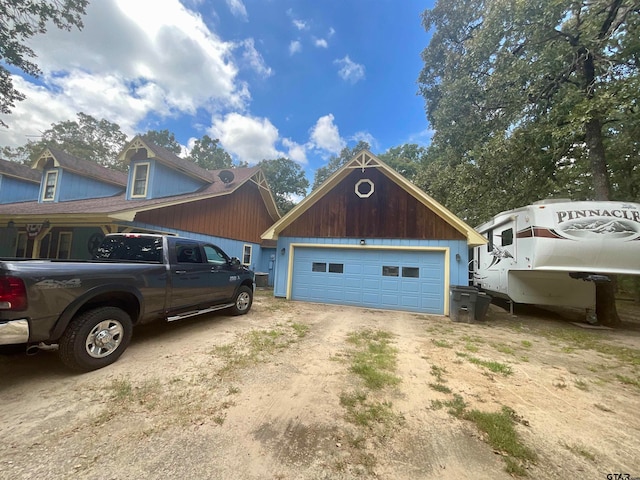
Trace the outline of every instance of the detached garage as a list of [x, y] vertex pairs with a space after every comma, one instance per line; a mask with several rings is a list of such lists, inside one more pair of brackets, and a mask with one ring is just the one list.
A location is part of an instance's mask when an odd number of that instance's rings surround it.
[[275, 296], [296, 300], [448, 315], [450, 284], [468, 284], [468, 250], [487, 241], [465, 223], [369, 152], [361, 151], [265, 233], [261, 237], [266, 240], [277, 240], [274, 291]]

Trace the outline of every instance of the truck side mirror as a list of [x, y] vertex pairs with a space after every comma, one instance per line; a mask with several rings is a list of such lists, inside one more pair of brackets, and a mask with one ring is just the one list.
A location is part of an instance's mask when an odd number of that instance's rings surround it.
[[236, 266], [240, 266], [240, 262], [239, 258], [235, 257], [232, 257], [230, 262], [231, 266], [238, 267]]

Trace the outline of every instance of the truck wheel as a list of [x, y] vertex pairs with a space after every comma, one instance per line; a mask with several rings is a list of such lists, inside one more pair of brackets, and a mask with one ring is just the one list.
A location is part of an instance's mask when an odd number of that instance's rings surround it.
[[245, 286], [240, 286], [238, 290], [234, 299], [234, 306], [229, 309], [233, 315], [239, 315], [246, 314], [250, 309], [252, 305], [252, 301], [253, 293], [249, 287]]
[[73, 319], [65, 331], [59, 342], [59, 354], [63, 363], [74, 370], [87, 371], [99, 369], [116, 361], [128, 346], [132, 335], [132, 322], [128, 314], [119, 308], [111, 307], [101, 307], [83, 313]]

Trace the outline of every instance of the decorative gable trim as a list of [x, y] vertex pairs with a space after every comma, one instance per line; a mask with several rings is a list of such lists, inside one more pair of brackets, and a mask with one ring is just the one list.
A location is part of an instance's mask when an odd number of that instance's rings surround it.
[[469, 247], [486, 244], [486, 239], [463, 221], [427, 194], [406, 179], [367, 150], [363, 150], [355, 155], [353, 159], [348, 162], [327, 179], [318, 189], [314, 191], [264, 233], [261, 238], [265, 240], [276, 240], [281, 232], [299, 218], [315, 204], [337, 186], [342, 180], [346, 178], [353, 169], [359, 169], [363, 172], [367, 169], [374, 168], [378, 169], [386, 176], [462, 234], [467, 240]]

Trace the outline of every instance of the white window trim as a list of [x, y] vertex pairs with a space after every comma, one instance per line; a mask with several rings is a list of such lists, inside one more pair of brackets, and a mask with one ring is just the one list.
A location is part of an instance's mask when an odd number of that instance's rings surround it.
[[68, 236], [69, 238], [69, 256], [64, 259], [69, 259], [71, 255], [71, 249], [73, 234], [71, 231], [61, 231], [63, 232], [59, 232], [58, 238], [56, 255], [56, 259], [60, 259], [60, 246], [62, 242], [62, 240], [61, 242], [63, 236]]
[[[144, 162], [135, 164], [131, 182], [131, 198], [146, 198], [148, 190], [148, 184], [150, 168], [150, 162]], [[136, 175], [138, 167], [142, 166], [147, 165], [146, 176], [144, 186], [144, 194], [135, 194], [136, 180]]]
[[[42, 201], [50, 202], [55, 200], [56, 193], [57, 189], [58, 175], [58, 170], [51, 170], [46, 172], [44, 182], [42, 194]], [[55, 177], [53, 184], [53, 189], [51, 198], [46, 197], [47, 192], [48, 180], [50, 175]]]
[[[18, 255], [17, 254], [20, 247], [21, 241], [21, 239], [24, 239], [24, 254], [25, 256], [27, 252], [26, 252], [28, 244], [28, 237], [26, 232], [19, 232], [17, 233], [16, 242], [16, 247], [14, 253], [14, 257], [18, 257]], [[20, 258], [25, 258], [23, 257], [19, 257]]]
[[[247, 266], [250, 265], [251, 265], [252, 257], [252, 245], [248, 244], [244, 244], [243, 248], [242, 259], [242, 264]], [[248, 246], [249, 250], [249, 262], [245, 262], [244, 260], [245, 256], [245, 251]]]

